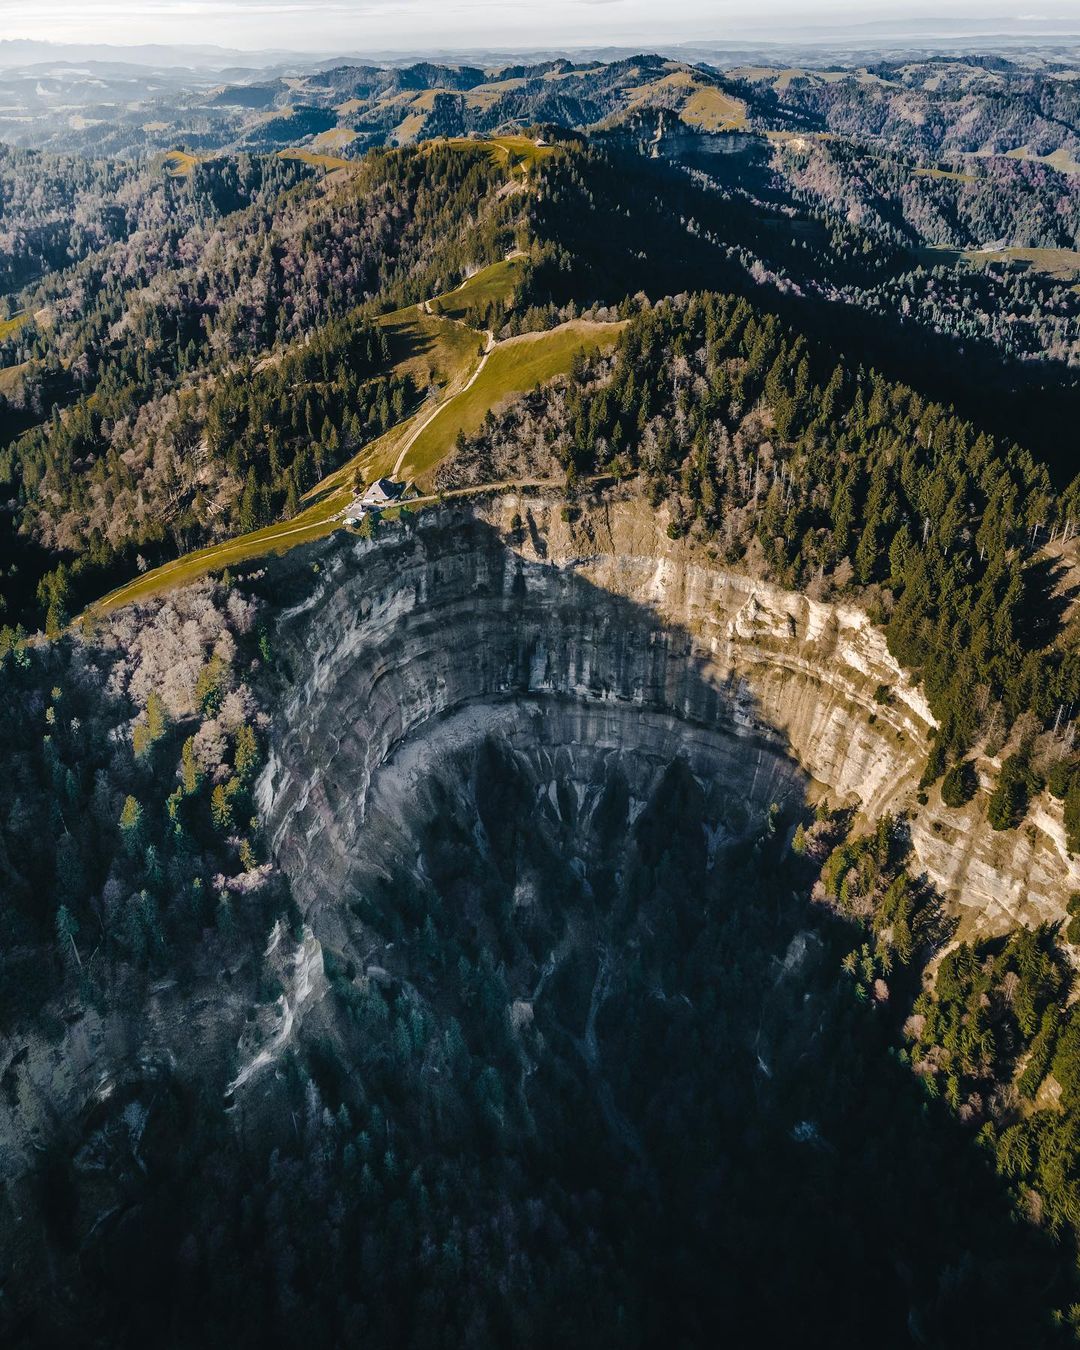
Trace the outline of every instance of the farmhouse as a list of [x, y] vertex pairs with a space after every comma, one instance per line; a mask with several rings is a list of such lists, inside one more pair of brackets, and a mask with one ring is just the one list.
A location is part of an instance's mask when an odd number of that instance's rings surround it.
[[404, 491], [404, 485], [388, 478], [381, 478], [369, 485], [361, 495], [357, 495], [342, 514], [346, 525], [354, 525], [359, 523], [368, 511], [376, 510], [397, 500]]
[[360, 503], [366, 507], [380, 507], [396, 500], [401, 496], [405, 485], [388, 478], [380, 478], [368, 486], [359, 499]]

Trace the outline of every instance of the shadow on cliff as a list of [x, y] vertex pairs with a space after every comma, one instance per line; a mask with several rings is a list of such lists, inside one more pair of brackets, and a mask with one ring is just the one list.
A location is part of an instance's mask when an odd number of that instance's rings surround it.
[[[543, 825], [536, 787], [493, 733], [475, 755], [460, 749], [458, 782], [417, 789], [418, 821], [359, 896], [347, 860], [326, 901], [350, 912], [342, 953], [329, 953], [331, 983], [345, 1010], [355, 1007], [355, 951], [373, 952], [386, 999], [416, 998], [437, 1026], [454, 1010], [477, 1063], [517, 1062], [497, 1012], [514, 996], [515, 960], [528, 968], [534, 1014], [557, 1058], [552, 1069], [539, 1057], [524, 1079], [553, 1095], [530, 1101], [532, 1162], [552, 1185], [616, 1193], [624, 1266], [640, 1281], [645, 1344], [667, 1327], [670, 1343], [711, 1344], [721, 1323], [764, 1344], [798, 1323], [801, 1344], [916, 1343], [947, 1346], [1057, 1343], [1046, 1309], [1073, 1303], [1067, 1254], [1014, 1216], [1010, 1196], [972, 1137], [895, 1056], [903, 1010], [856, 1003], [839, 961], [858, 944], [851, 927], [808, 902], [812, 872], [790, 857], [781, 832], [767, 828], [771, 800], [793, 819], [808, 819], [807, 779], [745, 685], [716, 677], [691, 634], [649, 606], [598, 588], [577, 567], [604, 550], [582, 525], [579, 559], [553, 562], [533, 513], [510, 541], [466, 509], [449, 510], [387, 530], [373, 545], [339, 537], [270, 565], [260, 585], [280, 608], [308, 606], [279, 627], [273, 643], [282, 691], [306, 678], [322, 624], [380, 614], [377, 654], [380, 676], [368, 743], [382, 748], [370, 774], [426, 731], [392, 706], [418, 684], [448, 691], [429, 721], [473, 704], [553, 699], [603, 707], [632, 720], [665, 714], [683, 729], [640, 817], [617, 805], [642, 953], [617, 970], [603, 954], [629, 927], [624, 915], [615, 928], [591, 891], [574, 931], [594, 934], [599, 950], [539, 968], [557, 933], [512, 933], [519, 912], [538, 925], [538, 901], [517, 905], [521, 868]], [[720, 878], [701, 866], [710, 737], [757, 763], [736, 785], [746, 828], [723, 852]], [[320, 724], [347, 735], [334, 711], [334, 685], [318, 679], [296, 703], [304, 734], [277, 727], [278, 753], [294, 778], [309, 785], [322, 776]], [[609, 1138], [590, 1152], [587, 1103], [563, 1121], [552, 1106], [584, 1061], [596, 1081]], [[307, 866], [305, 818], [298, 807], [281, 860], [295, 877]], [[506, 1126], [507, 1105], [482, 1157], [514, 1157], [522, 1144]], [[332, 1108], [349, 1101], [351, 1075], [332, 1066], [323, 1069]], [[548, 910], [576, 888], [569, 869], [552, 865]], [[408, 630], [426, 632], [433, 677], [422, 678]], [[389, 1099], [424, 1101], [432, 1077], [405, 1090], [395, 1079]], [[370, 1092], [388, 1068], [380, 1054], [359, 1074]], [[341, 780], [323, 787], [325, 809], [357, 789]], [[548, 982], [561, 1010], [545, 1022], [538, 991]], [[369, 1055], [352, 1011], [346, 1045]], [[717, 923], [713, 946], [701, 946], [701, 926]], [[364, 854], [363, 824], [345, 846]], [[662, 947], [665, 959], [652, 969], [648, 946]], [[420, 857], [420, 884], [403, 859]]]
[[[522, 525], [506, 537], [465, 508], [444, 509], [384, 526], [373, 544], [343, 532], [271, 562], [253, 586], [279, 611], [304, 610], [297, 623], [291, 617], [275, 643], [275, 671], [287, 687], [302, 679], [315, 634], [326, 619], [324, 603], [311, 604], [312, 587], [347, 588], [379, 608], [423, 573], [423, 596], [418, 582], [414, 587], [415, 604], [402, 615], [402, 633], [421, 616], [454, 606], [442, 635], [457, 667], [472, 654], [479, 658], [473, 698], [558, 694], [669, 713], [690, 725], [744, 736], [795, 764], [787, 734], [764, 719], [748, 685], [737, 679], [718, 682], [687, 629], [670, 623], [654, 608], [600, 588], [575, 569], [603, 550], [584, 524], [580, 533], [583, 555], [569, 561], [549, 560], [549, 545], [532, 511], [526, 511]], [[484, 559], [482, 574], [464, 596], [454, 592], [461, 576], [444, 564], [466, 553]], [[545, 577], [557, 579], [558, 594], [532, 604]], [[465, 626], [478, 618], [486, 625], [482, 642], [471, 642]], [[383, 647], [391, 657], [404, 645], [391, 634]], [[546, 658], [546, 677], [536, 680], [538, 651]], [[504, 667], [491, 659], [491, 653], [512, 658]], [[559, 687], [564, 677], [573, 681], [572, 687]], [[325, 578], [314, 580], [313, 565]]]

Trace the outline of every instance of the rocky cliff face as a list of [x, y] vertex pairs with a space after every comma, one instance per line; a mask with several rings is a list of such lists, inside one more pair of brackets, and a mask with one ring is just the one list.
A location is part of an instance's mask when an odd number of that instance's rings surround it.
[[[815, 602], [727, 569], [700, 547], [668, 538], [666, 517], [618, 491], [568, 511], [560, 500], [507, 495], [476, 506], [434, 509], [368, 543], [343, 533], [270, 564], [265, 581], [276, 599], [272, 645], [281, 675], [268, 762], [257, 788], [259, 810], [300, 909], [235, 968], [157, 982], [138, 1006], [72, 1007], [46, 1027], [1, 1046], [0, 1161], [9, 1179], [9, 1223], [0, 1225], [0, 1256], [16, 1272], [45, 1268], [50, 1238], [17, 1215], [37, 1213], [43, 1141], [53, 1140], [80, 1180], [90, 1235], [117, 1214], [136, 1232], [145, 1199], [125, 1210], [131, 1178], [142, 1184], [147, 1151], [168, 1152], [180, 1099], [196, 1083], [229, 1109], [235, 1127], [271, 1133], [280, 1116], [287, 1052], [333, 1042], [347, 1064], [367, 1044], [348, 1018], [348, 1001], [372, 986], [437, 1009], [440, 986], [423, 963], [423, 914], [452, 914], [469, 948], [500, 953], [490, 905], [511, 909], [530, 956], [506, 961], [502, 976], [515, 1036], [549, 1019], [584, 952], [592, 959], [580, 1051], [594, 1071], [596, 1018], [621, 957], [635, 961], [670, 913], [652, 896], [629, 944], [614, 915], [645, 870], [642, 835], [656, 875], [694, 876], [694, 910], [706, 892], [722, 905], [729, 860], [750, 855], [769, 834], [759, 827], [775, 805], [784, 830], [818, 797], [858, 806], [868, 823], [884, 812], [908, 812], [915, 857], [969, 932], [999, 933], [1019, 922], [1060, 917], [1080, 877], [1065, 849], [1059, 804], [1040, 798], [1020, 830], [995, 834], [985, 822], [986, 791], [960, 812], [916, 797], [934, 721], [920, 694], [890, 657], [881, 634], [858, 609]], [[783, 1038], [811, 1033], [785, 1012], [768, 1035], [754, 1030], [754, 1053], [771, 1063]], [[793, 969], [816, 941], [800, 931], [780, 964]], [[633, 1145], [633, 1136], [601, 1093], [606, 1124]], [[737, 885], [752, 910], [757, 873], [749, 863]], [[453, 966], [442, 972], [443, 995], [460, 981]], [[996, 766], [979, 764], [988, 785]], [[669, 996], [647, 982], [648, 998]], [[679, 869], [695, 853], [696, 872]]]
[[297, 599], [280, 613], [276, 641], [292, 680], [276, 718], [274, 749], [259, 788], [260, 804], [300, 905], [334, 930], [333, 905], [373, 876], [411, 861], [410, 806], [445, 759], [493, 732], [530, 764], [538, 795], [553, 804], [573, 795], [575, 820], [588, 821], [610, 760], [633, 765], [629, 778], [642, 801], [672, 758], [683, 756], [716, 797], [715, 830], [731, 832], [744, 819], [805, 795], [858, 805], [869, 820], [887, 811], [911, 810], [914, 853], [969, 930], [989, 931], [1060, 914], [1079, 873], [1065, 853], [1058, 803], [1039, 801], [1022, 830], [996, 835], [985, 823], [985, 796], [959, 812], [915, 799], [934, 721], [924, 699], [892, 659], [879, 632], [859, 610], [812, 601], [726, 569], [698, 547], [668, 538], [663, 515], [617, 493], [568, 512], [561, 502], [505, 496], [482, 505], [434, 510], [368, 544], [340, 535], [313, 554], [295, 555], [279, 565], [282, 588]]

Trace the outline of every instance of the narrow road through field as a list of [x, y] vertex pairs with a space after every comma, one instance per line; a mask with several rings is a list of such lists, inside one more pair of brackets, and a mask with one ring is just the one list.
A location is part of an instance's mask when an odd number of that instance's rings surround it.
[[[469, 390], [481, 373], [491, 352], [497, 343], [491, 329], [484, 331], [485, 347], [479, 363], [467, 381], [460, 387], [452, 390], [448, 389], [435, 408], [410, 433], [391, 471], [391, 476], [397, 479], [407, 454], [418, 437], [449, 403]], [[420, 302], [419, 307], [427, 315], [434, 315], [433, 303], [438, 297], [430, 297]], [[449, 294], [456, 294], [467, 287], [476, 273], [464, 278]], [[505, 261], [527, 256], [521, 250], [513, 249], [506, 254]], [[470, 327], [461, 319], [455, 318], [451, 320], [463, 327]]]
[[444, 409], [458, 397], [468, 392], [482, 372], [491, 353], [497, 344], [492, 330], [485, 330], [485, 349], [478, 364], [466, 382], [459, 388], [447, 394], [426, 417], [422, 418], [409, 434], [391, 472], [391, 477], [396, 479], [399, 475], [406, 456], [419, 436], [436, 418]]

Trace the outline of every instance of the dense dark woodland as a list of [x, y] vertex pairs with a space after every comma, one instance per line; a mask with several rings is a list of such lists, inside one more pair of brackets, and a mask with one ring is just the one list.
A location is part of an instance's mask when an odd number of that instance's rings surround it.
[[[444, 291], [516, 246], [529, 254], [516, 295], [472, 317], [507, 336], [601, 304], [630, 319], [617, 348], [497, 412], [438, 469], [442, 487], [533, 475], [564, 477], [571, 518], [598, 473], [629, 481], [715, 559], [812, 594], [865, 605], [940, 721], [922, 786], [959, 811], [974, 796], [976, 754], [1004, 757], [986, 813], [994, 829], [1017, 830], [1040, 792], [1062, 799], [1070, 847], [1080, 850], [1080, 644], [1062, 541], [1080, 529], [1076, 452], [1080, 300], [1069, 272], [1007, 254], [976, 267], [963, 250], [1078, 249], [1078, 82], [986, 61], [883, 66], [843, 80], [694, 72], [692, 89], [743, 107], [725, 141], [680, 120], [687, 87], [654, 57], [584, 71], [563, 63], [502, 73], [505, 90], [480, 70], [328, 71], [304, 95], [272, 82], [206, 94], [187, 148], [307, 139], [349, 98], [355, 165], [343, 171], [268, 153], [223, 153], [172, 177], [133, 122], [50, 136], [51, 150], [0, 150], [0, 583], [0, 1091], [19, 1110], [20, 1043], [55, 1045], [84, 1019], [184, 1018], [216, 1000], [258, 1027], [283, 989], [261, 954], [270, 931], [302, 945], [305, 928], [260, 833], [254, 785], [291, 671], [270, 640], [275, 609], [302, 598], [302, 565], [206, 582], [139, 609], [68, 627], [77, 610], [138, 568], [295, 513], [302, 493], [416, 408], [428, 390], [396, 371], [379, 314]], [[327, 948], [327, 1034], [291, 1049], [268, 1096], [241, 1110], [223, 1091], [238, 1066], [203, 1023], [205, 1064], [146, 1063], [75, 1120], [40, 1114], [36, 1170], [0, 1192], [0, 1335], [8, 1345], [754, 1345], [1068, 1345], [1080, 1328], [1080, 1005], [1072, 1001], [1080, 896], [1067, 923], [949, 949], [950, 921], [915, 871], [902, 819], [859, 826], [828, 806], [747, 826], [733, 806], [721, 865], [708, 866], [704, 827], [716, 805], [678, 762], [636, 818], [617, 774], [596, 816], [587, 875], [568, 863], [569, 836], [520, 761], [490, 741], [456, 764], [453, 793], [432, 793], [413, 862], [341, 905], [391, 967], [370, 980]], [[520, 192], [481, 145], [383, 147], [419, 93], [430, 92], [422, 133], [495, 130], [509, 117], [540, 123], [557, 148]], [[531, 1022], [512, 1021], [514, 999], [533, 990]]]
[[[643, 291], [653, 296], [707, 287], [743, 293], [796, 323], [802, 332], [831, 342], [838, 359], [850, 361], [852, 351], [884, 373], [899, 377], [1037, 450], [1063, 485], [1077, 470], [1060, 431], [1080, 396], [1075, 360], [1080, 321], [1080, 294], [1026, 274], [971, 274], [934, 265], [933, 257], [821, 210], [815, 229], [794, 230], [786, 197], [763, 197], [740, 181], [753, 165], [731, 168], [735, 156], [711, 156], [721, 163], [705, 179], [637, 155], [596, 148], [551, 166], [551, 192], [536, 204], [537, 233], [553, 245], [552, 270], [537, 283], [544, 298], [566, 298], [584, 268], [587, 292]], [[652, 242], [646, 251], [638, 246], [642, 236]]]

